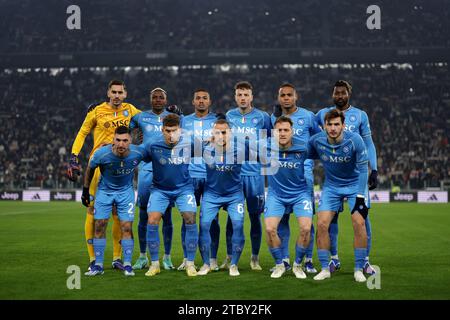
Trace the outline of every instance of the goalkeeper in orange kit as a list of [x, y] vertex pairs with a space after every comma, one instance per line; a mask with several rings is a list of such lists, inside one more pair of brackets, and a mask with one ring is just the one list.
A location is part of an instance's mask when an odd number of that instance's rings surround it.
[[[118, 126], [129, 126], [131, 118], [135, 115], [142, 112], [131, 104], [123, 102], [127, 95], [126, 87], [123, 81], [117, 80], [113, 80], [109, 82], [107, 94], [110, 101], [91, 106], [73, 144], [71, 157], [67, 171], [67, 175], [70, 180], [76, 181], [81, 171], [78, 155], [82, 148], [86, 137], [92, 132], [94, 143], [90, 158], [96, 150], [103, 145], [112, 143], [115, 130]], [[85, 235], [87, 243], [87, 247], [90, 260], [89, 269], [95, 264], [95, 256], [93, 247], [94, 229], [94, 211], [93, 200], [87, 210], [85, 225]], [[120, 242], [121, 236], [121, 232], [119, 220], [116, 213], [113, 212], [113, 259], [112, 268], [123, 270], [123, 264], [121, 259], [122, 251]], [[100, 170], [97, 168], [89, 188], [89, 193], [93, 199], [96, 192], [100, 176]]]

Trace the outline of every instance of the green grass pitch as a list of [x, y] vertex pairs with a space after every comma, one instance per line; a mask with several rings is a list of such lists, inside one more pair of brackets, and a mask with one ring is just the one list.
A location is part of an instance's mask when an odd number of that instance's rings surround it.
[[[374, 204], [371, 215], [373, 230], [373, 247], [370, 261], [381, 268], [381, 289], [369, 290], [364, 283], [356, 283], [353, 279], [353, 258], [351, 221], [347, 210], [340, 218], [339, 252], [343, 268], [330, 279], [317, 283], [310, 276], [305, 280], [298, 280], [290, 271], [280, 279], [271, 279], [269, 270], [274, 264], [264, 239], [261, 249], [261, 263], [263, 271], [251, 271], [249, 265], [250, 252], [249, 221], [245, 222], [247, 240], [239, 265], [241, 276], [232, 279], [226, 271], [215, 272], [203, 277], [188, 278], [184, 272], [163, 270], [158, 276], [150, 278], [144, 276], [145, 270], [138, 271], [134, 278], [125, 278], [122, 273], [111, 269], [109, 264], [112, 258], [111, 223], [107, 231], [108, 242], [105, 256], [106, 270], [103, 276], [92, 278], [81, 276], [81, 290], [69, 290], [65, 284], [69, 276], [66, 272], [68, 265], [79, 265], [83, 274], [86, 269], [88, 261], [84, 238], [84, 226], [85, 210], [80, 203], [46, 203], [2, 202], [0, 206], [0, 240], [1, 246], [0, 289], [0, 299], [228, 299], [430, 299], [450, 299], [450, 204]], [[172, 260], [177, 267], [183, 258], [180, 243], [180, 216], [174, 213], [174, 233]], [[219, 263], [223, 260], [225, 253], [224, 235], [226, 214], [221, 211], [221, 244], [219, 250]], [[292, 233], [290, 251], [293, 257], [295, 239], [298, 233], [296, 220], [291, 217]], [[138, 244], [136, 240], [133, 262], [138, 255]], [[196, 265], [201, 266], [201, 255], [197, 252]], [[137, 240], [137, 220], [134, 226], [135, 237]], [[319, 267], [316, 252], [314, 258], [315, 265]]]

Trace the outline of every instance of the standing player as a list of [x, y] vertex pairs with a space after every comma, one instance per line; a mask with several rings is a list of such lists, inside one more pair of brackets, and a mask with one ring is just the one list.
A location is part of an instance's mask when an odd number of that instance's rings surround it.
[[[115, 129], [121, 125], [128, 126], [132, 117], [141, 111], [130, 104], [123, 102], [127, 95], [126, 87], [123, 81], [117, 80], [112, 80], [108, 85], [107, 95], [110, 101], [91, 106], [72, 146], [72, 153], [67, 172], [68, 178], [75, 182], [80, 172], [80, 167], [78, 155], [82, 148], [87, 135], [93, 132], [93, 148], [90, 154], [90, 158], [94, 152], [103, 145], [112, 143]], [[95, 256], [93, 247], [94, 229], [94, 211], [93, 202], [90, 202], [87, 212], [85, 224], [85, 234], [90, 262], [90, 267], [95, 264]], [[121, 235], [119, 220], [116, 214], [113, 214], [113, 260], [112, 267], [123, 270], [121, 258], [122, 250], [120, 243]], [[92, 180], [89, 191], [91, 195], [95, 195], [101, 170], [97, 169]]]
[[[293, 141], [294, 145], [306, 145], [310, 137], [320, 131], [315, 118], [314, 113], [296, 105], [298, 99], [298, 95], [294, 86], [288, 83], [285, 83], [280, 86], [278, 93], [278, 100], [279, 106], [275, 106], [274, 112], [271, 117], [272, 127], [281, 114], [290, 118], [293, 123]], [[287, 270], [290, 270], [289, 251], [289, 247], [290, 229], [289, 224], [290, 212], [286, 212], [281, 219], [278, 228], [278, 235], [281, 241], [281, 246], [283, 261]], [[313, 173], [314, 161], [310, 159], [306, 159], [304, 163], [304, 172], [310, 194], [314, 213], [314, 180]], [[310, 233], [311, 237], [305, 260], [304, 270], [309, 273], [317, 273], [312, 262], [314, 242], [314, 227], [312, 224]]]
[[186, 225], [186, 234], [185, 239], [187, 255], [186, 270], [188, 276], [196, 276], [197, 272], [194, 265], [194, 261], [198, 243], [198, 231], [195, 219], [196, 210], [195, 197], [193, 187], [188, 168], [194, 149], [191, 142], [190, 137], [181, 137], [180, 118], [177, 114], [172, 114], [166, 116], [163, 120], [163, 128], [162, 126], [163, 137], [157, 140], [147, 148], [150, 155], [153, 166], [153, 180], [148, 205], [147, 244], [151, 259], [151, 264], [146, 276], [154, 276], [160, 272], [159, 259], [159, 250], [160, 242], [158, 229], [160, 220], [167, 209], [170, 203], [176, 203]]
[[312, 136], [308, 144], [308, 156], [314, 159], [320, 159], [324, 167], [325, 177], [321, 199], [319, 203], [317, 229], [317, 241], [318, 255], [322, 269], [320, 273], [315, 276], [313, 280], [323, 280], [331, 276], [329, 265], [330, 245], [329, 226], [334, 216], [338, 214], [344, 199], [347, 198], [351, 209], [354, 234], [354, 250], [355, 262], [354, 277], [357, 282], [367, 281], [363, 273], [364, 262], [367, 255], [367, 236], [365, 223], [368, 213], [368, 209], [365, 202], [365, 191], [367, 186], [368, 172], [368, 160], [367, 149], [360, 135], [349, 131], [344, 131], [344, 124], [345, 118], [344, 114], [335, 109], [324, 114], [325, 131]]
[[94, 211], [95, 231], [95, 236], [93, 240], [93, 245], [96, 258], [95, 265], [85, 275], [92, 276], [100, 275], [104, 273], [103, 269], [104, 253], [106, 245], [106, 238], [105, 234], [109, 218], [112, 212], [113, 206], [116, 206], [122, 233], [121, 243], [124, 250], [124, 272], [125, 276], [135, 276], [131, 265], [134, 243], [132, 229], [132, 225], [134, 218], [134, 209], [135, 198], [133, 186], [133, 180], [135, 167], [144, 159], [148, 156], [147, 152], [143, 146], [131, 145], [131, 137], [129, 128], [125, 126], [119, 126], [115, 131], [114, 139], [112, 145], [107, 145], [100, 148], [94, 153], [90, 160], [86, 171], [83, 188], [82, 201], [85, 206], [89, 208], [90, 202], [90, 196], [89, 187], [95, 174], [95, 171], [98, 167], [101, 173], [95, 197]]
[[[349, 101], [352, 91], [352, 86], [346, 81], [340, 80], [335, 83], [333, 91], [333, 98], [335, 106], [328, 107], [323, 109], [318, 112], [316, 118], [320, 126], [324, 129], [324, 118], [326, 113], [333, 109], [337, 109], [345, 114], [345, 130], [348, 131], [358, 133], [362, 138], [368, 151], [369, 163], [371, 168], [371, 172], [368, 181], [368, 187], [370, 191], [377, 187], [377, 158], [376, 149], [372, 139], [371, 131], [369, 121], [366, 112], [354, 106], [350, 105]], [[338, 255], [338, 215], [336, 215], [330, 226], [331, 250], [330, 270], [333, 272], [341, 267]], [[367, 254], [364, 265], [364, 272], [367, 274], [374, 274], [375, 272], [369, 262], [369, 254], [371, 249], [372, 235], [371, 224], [369, 218], [365, 220], [368, 239]], [[368, 197], [368, 206], [370, 209], [370, 200]]]
[[[150, 93], [151, 110], [142, 112], [132, 118], [130, 124], [130, 129], [138, 128], [143, 132], [143, 144], [150, 144], [163, 136], [161, 131], [163, 118], [171, 113], [165, 110], [167, 103], [167, 94], [165, 90], [161, 88], [154, 88]], [[140, 255], [132, 269], [143, 269], [149, 266], [149, 262], [146, 253], [146, 240], [148, 216], [147, 215], [147, 207], [153, 175], [153, 171], [152, 162], [140, 163], [138, 175], [138, 197], [137, 201], [139, 208], [139, 219], [138, 230], [140, 251]], [[172, 244], [173, 227], [172, 220], [171, 207], [169, 207], [163, 216], [163, 223], [162, 230], [165, 252], [163, 259], [163, 267], [167, 270], [174, 269], [170, 255]]]
[[[250, 161], [242, 164], [242, 175], [244, 195], [246, 202], [251, 224], [250, 231], [250, 235], [252, 250], [252, 254], [250, 264], [252, 270], [262, 270], [259, 261], [259, 252], [262, 238], [261, 215], [264, 209], [265, 196], [264, 194], [265, 180], [263, 175], [261, 175], [261, 164], [255, 161]], [[270, 132], [271, 127], [270, 118], [267, 113], [252, 106], [253, 97], [252, 93], [253, 87], [249, 82], [238, 82], [235, 86], [235, 99], [237, 107], [227, 112], [226, 117], [228, 122], [231, 126], [232, 130], [235, 135], [248, 138], [251, 143], [256, 142], [265, 134], [261, 129], [267, 130], [266, 133]], [[226, 236], [227, 244], [227, 258], [221, 267], [228, 267], [232, 253], [231, 243], [232, 229], [232, 223], [228, 215]]]
[[213, 269], [210, 257], [211, 243], [210, 229], [212, 221], [216, 220], [221, 207], [227, 210], [228, 214], [232, 223], [233, 231], [231, 240], [232, 246], [232, 256], [229, 271], [230, 276], [239, 276], [238, 263], [240, 257], [245, 243], [243, 223], [244, 223], [244, 198], [241, 177], [241, 169], [242, 161], [239, 161], [239, 157], [238, 152], [245, 152], [244, 148], [238, 148], [238, 144], [234, 141], [232, 141], [229, 124], [225, 119], [218, 119], [214, 126], [213, 133], [213, 138], [211, 144], [205, 148], [204, 155], [207, 176], [205, 184], [205, 191], [201, 203], [199, 247], [204, 264], [198, 272], [198, 275], [205, 275]]
[[[182, 126], [186, 133], [192, 136], [199, 141], [209, 141], [211, 137], [212, 128], [216, 120], [225, 116], [210, 112], [211, 100], [209, 92], [203, 88], [195, 90], [192, 102], [195, 112], [183, 118], [183, 124]], [[200, 205], [201, 198], [204, 192], [206, 175], [206, 168], [202, 157], [193, 158], [189, 167], [189, 172], [193, 182], [197, 207]], [[217, 253], [219, 244], [220, 228], [218, 223], [218, 219], [214, 219], [211, 224], [211, 235], [212, 239], [211, 246], [211, 269], [215, 271], [219, 270], [217, 262]], [[184, 257], [182, 264], [178, 268], [178, 270], [184, 270], [187, 256], [185, 242], [185, 225], [183, 222], [182, 227], [182, 242]]]

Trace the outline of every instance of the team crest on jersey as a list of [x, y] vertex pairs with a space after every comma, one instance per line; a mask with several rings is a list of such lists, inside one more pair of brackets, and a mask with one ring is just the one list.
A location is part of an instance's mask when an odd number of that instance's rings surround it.
[[349, 117], [349, 119], [351, 122], [355, 122], [356, 120], [356, 116], [352, 115]]
[[153, 127], [153, 125], [149, 124], [145, 127], [146, 131], [152, 131]]
[[134, 167], [135, 166], [138, 164], [138, 160], [134, 160], [133, 163]]
[[299, 119], [298, 121], [298, 125], [304, 125], [305, 122], [304, 119]]
[[159, 162], [161, 162], [159, 163], [163, 165], [167, 164], [167, 160], [163, 158], [160, 158]]
[[302, 158], [301, 157], [301, 153], [297, 152], [296, 154], [295, 152], [295, 157], [298, 159]]
[[328, 161], [328, 156], [324, 154], [321, 156], [321, 157], [323, 161]]
[[110, 127], [110, 123], [109, 122], [105, 122], [104, 125], [105, 128], [109, 128]]
[[259, 121], [257, 118], [253, 118], [252, 121], [252, 123], [256, 125]]
[[348, 153], [350, 150], [348, 146], [344, 146], [343, 148], [343, 152], [346, 153]]
[[129, 113], [128, 110], [124, 110], [123, 113], [124, 116], [127, 117], [128, 117]]

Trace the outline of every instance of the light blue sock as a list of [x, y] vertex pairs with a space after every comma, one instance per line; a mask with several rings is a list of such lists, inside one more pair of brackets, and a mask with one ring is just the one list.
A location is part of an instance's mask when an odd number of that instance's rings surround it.
[[159, 261], [159, 256], [160, 238], [158, 228], [159, 230], [159, 225], [155, 225], [149, 224], [147, 226], [147, 243], [149, 254], [150, 252], [151, 261]]
[[282, 262], [282, 251], [281, 247], [270, 248], [269, 246], [269, 250], [272, 255], [274, 259], [276, 264], [281, 264]]
[[187, 258], [186, 243], [186, 228], [184, 220], [183, 219], [181, 230], [181, 238], [183, 253], [183, 257], [186, 258]]
[[306, 251], [306, 258], [312, 260], [313, 256], [313, 252], [315, 240], [315, 233], [314, 224], [311, 225], [310, 241], [309, 245]]
[[282, 255], [283, 259], [285, 258], [289, 258], [289, 249], [290, 233], [290, 229], [289, 222], [290, 214], [284, 214], [278, 226], [278, 235], [281, 241], [281, 245], [280, 247], [282, 250]]
[[355, 266], [355, 271], [364, 269], [363, 268], [365, 259], [367, 255], [367, 248], [354, 248]]
[[198, 245], [198, 232], [197, 225], [195, 224], [186, 224], [186, 234], [185, 241], [186, 245], [187, 261], [194, 261]]
[[322, 270], [329, 270], [329, 265], [328, 267], [329, 261], [330, 251], [325, 249], [319, 249], [317, 250], [319, 262], [320, 260]]
[[97, 265], [103, 267], [104, 259], [104, 253], [106, 245], [106, 240], [105, 238], [99, 239], [94, 238], [93, 241], [93, 245], [95, 256], [95, 265]]
[[296, 255], [295, 262], [298, 264], [300, 264], [302, 261], [306, 253], [307, 250], [308, 249], [300, 245], [296, 244]]
[[211, 222], [209, 221], [205, 221], [201, 223], [199, 237], [199, 250], [201, 254], [204, 263], [210, 265], [210, 261], [211, 241], [211, 236], [209, 230], [210, 230]]
[[233, 234], [231, 239], [232, 245], [232, 254], [231, 265], [237, 265], [243, 250], [245, 242], [244, 229], [243, 225], [243, 221], [238, 221], [234, 220], [233, 222], [232, 220], [233, 230]]
[[[338, 254], [338, 225], [337, 218], [334, 222], [334, 218], [329, 227], [330, 245], [330, 254], [334, 256]], [[337, 215], [334, 216], [337, 217]]]
[[367, 255], [365, 259], [366, 259], [368, 262], [371, 249], [372, 243], [372, 233], [371, 224], [369, 218], [369, 216], [368, 215], [365, 221], [366, 230], [367, 234]]
[[121, 240], [122, 250], [123, 248], [124, 265], [131, 265], [132, 258], [134, 246], [134, 239], [123, 239]]

